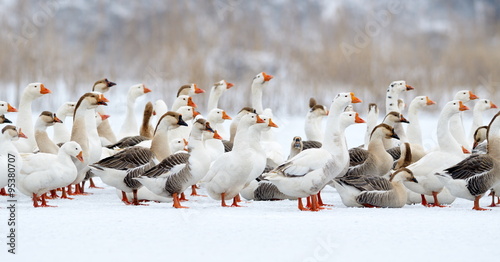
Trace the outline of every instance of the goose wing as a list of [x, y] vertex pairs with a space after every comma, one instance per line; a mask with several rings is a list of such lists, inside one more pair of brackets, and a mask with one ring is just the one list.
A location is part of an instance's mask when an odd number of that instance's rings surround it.
[[100, 169], [107, 168], [121, 170], [125, 170], [129, 169], [134, 168], [148, 164], [154, 157], [154, 153], [150, 149], [139, 147], [132, 147], [125, 150], [121, 151], [116, 154], [109, 157], [103, 159], [96, 163], [90, 166]]
[[444, 170], [449, 174], [450, 174], [453, 179], [466, 179], [486, 173], [493, 169], [493, 159], [489, 155], [483, 154], [479, 154], [475, 155], [472, 155], [453, 166]]

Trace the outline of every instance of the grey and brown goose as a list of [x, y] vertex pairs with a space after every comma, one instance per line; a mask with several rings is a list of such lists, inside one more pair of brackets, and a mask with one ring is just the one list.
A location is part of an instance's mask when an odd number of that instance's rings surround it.
[[178, 208], [186, 208], [180, 204], [180, 195], [189, 187], [197, 183], [207, 172], [211, 162], [211, 158], [206, 149], [202, 140], [203, 132], [214, 132], [209, 123], [205, 119], [199, 118], [193, 124], [193, 128], [190, 135], [188, 144], [189, 150], [189, 154], [181, 153], [172, 155], [163, 160], [157, 165], [151, 168], [141, 176], [134, 178], [152, 192], [161, 196], [173, 198], [173, 207]]
[[314, 98], [310, 98], [309, 103], [309, 107], [310, 109], [307, 114], [306, 117], [304, 128], [307, 140], [303, 141], [303, 150], [314, 148], [320, 148], [322, 144], [323, 138], [323, 134], [322, 121], [324, 117], [328, 116], [329, 112], [326, 106], [318, 104]]
[[45, 153], [58, 154], [59, 150], [59, 146], [54, 143], [49, 137], [47, 131], [47, 127], [52, 126], [56, 123], [62, 123], [62, 121], [53, 113], [49, 111], [43, 111], [37, 119], [35, 123], [35, 139], [40, 153]]
[[162, 116], [156, 128], [154, 137], [151, 144], [151, 148], [137, 147], [130, 147], [112, 156], [103, 159], [98, 162], [91, 165], [90, 166], [94, 174], [100, 177], [103, 182], [122, 191], [122, 201], [127, 204], [130, 204], [125, 193], [134, 193], [133, 205], [139, 205], [137, 197], [137, 190], [143, 185], [132, 178], [138, 177], [151, 168], [157, 163], [170, 155], [170, 148], [164, 145], [169, 143], [168, 134], [169, 128], [175, 128], [181, 125], [187, 125], [183, 120], [181, 115], [175, 112], [169, 111]]
[[445, 185], [454, 196], [474, 201], [473, 210], [487, 210], [479, 206], [479, 200], [488, 190], [500, 184], [500, 124], [499, 111], [493, 118], [488, 126], [487, 134], [488, 144], [486, 154], [478, 154], [472, 155], [453, 166], [446, 169], [443, 172], [435, 174], [445, 183]]
[[143, 120], [140, 129], [139, 135], [147, 138], [151, 139], [153, 138], [154, 130], [152, 125], [151, 124], [151, 119], [153, 115], [154, 110], [152, 102], [147, 102], [149, 103], [146, 103], [143, 115]]

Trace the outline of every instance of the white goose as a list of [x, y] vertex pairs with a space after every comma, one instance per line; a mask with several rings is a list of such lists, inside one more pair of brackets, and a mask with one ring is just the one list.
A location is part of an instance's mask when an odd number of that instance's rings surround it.
[[180, 95], [175, 99], [173, 104], [170, 110], [176, 112], [180, 107], [185, 106], [190, 106], [195, 108], [198, 106], [193, 102], [192, 97], [185, 95]]
[[[23, 155], [23, 165], [16, 185], [20, 192], [28, 196], [32, 196], [33, 204], [34, 207], [48, 207], [44, 194], [51, 190], [67, 186], [76, 178], [78, 171], [72, 159], [73, 156], [83, 163], [82, 149], [78, 143], [71, 141], [64, 144], [59, 150], [57, 155], [54, 154], [42, 153]], [[41, 196], [42, 204], [38, 206], [38, 196]]]
[[192, 131], [189, 140], [189, 144], [190, 154], [175, 154], [170, 156], [163, 160], [157, 165], [153, 167], [140, 176], [133, 179], [138, 181], [154, 193], [161, 196], [173, 198], [173, 207], [178, 208], [186, 208], [180, 204], [180, 194], [189, 187], [197, 183], [206, 173], [209, 168], [211, 160], [202, 140], [203, 132], [214, 132], [207, 121], [205, 119], [199, 118], [194, 122]]
[[224, 92], [234, 86], [234, 84], [230, 83], [229, 83], [225, 80], [221, 80], [213, 85], [210, 92], [207, 110], [209, 112], [213, 109], [218, 108], [218, 103], [221, 96]]
[[8, 103], [4, 101], [0, 101], [0, 115], [3, 115], [9, 112], [18, 112], [18, 110], [14, 107], [12, 106]]
[[[87, 93], [82, 95], [76, 105], [75, 110], [71, 135], [71, 140], [77, 142], [82, 147], [84, 162], [74, 162], [78, 170], [78, 175], [73, 183], [75, 186], [75, 194], [83, 194], [83, 188], [80, 188], [80, 184], [84, 179], [88, 170], [88, 164], [92, 163], [100, 158], [102, 152], [101, 147], [101, 143], [97, 131], [97, 125], [95, 117], [96, 115], [95, 108], [99, 105], [107, 105], [106, 102], [110, 102], [101, 94], [93, 93]], [[73, 194], [70, 185], [68, 189], [68, 194]]]
[[371, 134], [373, 130], [377, 124], [378, 123], [379, 111], [377, 104], [371, 102], [368, 106], [368, 111], [366, 119], [367, 124], [367, 128], [365, 134], [364, 145], [364, 149], [367, 149], [368, 147], [369, 142]]
[[56, 123], [63, 123], [56, 115], [51, 112], [47, 111], [43, 111], [37, 119], [35, 123], [35, 139], [40, 152], [43, 153], [58, 154], [59, 148], [49, 137], [47, 133], [47, 127], [52, 126]]
[[168, 107], [166, 104], [164, 100], [160, 99], [158, 100], [156, 100], [154, 104], [154, 108], [153, 115], [157, 116], [156, 117], [156, 119], [155, 123], [157, 124], [160, 118], [168, 111]]
[[401, 208], [406, 204], [407, 196], [407, 192], [403, 182], [404, 181], [408, 183], [418, 183], [410, 169], [403, 168], [392, 174], [389, 180], [379, 176], [349, 176], [337, 178], [334, 181], [336, 190], [339, 194], [344, 205], [348, 207], [378, 207]]
[[494, 109], [498, 108], [493, 102], [488, 99], [479, 99], [475, 104], [475, 105], [473, 109], [473, 122], [471, 126], [469, 138], [470, 136], [470, 139], [474, 139], [474, 134], [479, 127], [484, 125], [483, 124], [483, 113], [488, 110], [490, 109]]
[[29, 153], [33, 152], [36, 148], [36, 142], [34, 136], [34, 127], [32, 117], [32, 111], [31, 106], [33, 101], [38, 98], [46, 94], [51, 93], [51, 91], [45, 87], [42, 83], [31, 83], [27, 85], [22, 94], [19, 106], [19, 112], [17, 118], [17, 126], [22, 129], [28, 138], [29, 139], [23, 140], [19, 140], [14, 143], [18, 149], [20, 153]]
[[219, 135], [226, 139], [228, 139], [229, 138], [223, 124], [224, 124], [225, 120], [230, 120], [232, 119], [224, 110], [217, 108], [211, 109], [207, 116], [207, 121], [209, 121], [214, 128], [214, 129], [218, 131]]
[[408, 140], [411, 144], [423, 146], [421, 129], [418, 114], [419, 112], [426, 107], [435, 104], [435, 102], [431, 100], [426, 96], [417, 96], [411, 101], [408, 111], [408, 116], [409, 124], [406, 131]]
[[125, 149], [114, 155], [103, 159], [89, 166], [95, 175], [100, 177], [103, 182], [122, 191], [122, 201], [127, 204], [131, 204], [125, 194], [132, 192], [134, 197], [132, 204], [139, 205], [137, 195], [137, 191], [142, 185], [137, 180], [132, 179], [141, 175], [161, 160], [167, 158], [170, 154], [170, 148], [164, 145], [169, 143], [168, 132], [169, 128], [175, 128], [181, 125], [187, 125], [183, 120], [181, 115], [175, 112], [168, 111], [161, 119], [156, 128], [154, 137], [152, 141], [150, 149], [136, 146]]
[[487, 191], [493, 187], [500, 185], [500, 135], [500, 112], [494, 116], [489, 125], [487, 133], [488, 143], [488, 152], [485, 154], [478, 154], [472, 155], [457, 164], [446, 169], [441, 173], [435, 175], [445, 183], [445, 185], [454, 196], [474, 201], [473, 210], [487, 210], [479, 206], [479, 200]]
[[426, 155], [418, 161], [406, 167], [411, 170], [416, 178], [419, 182], [418, 184], [412, 183], [405, 183], [405, 186], [413, 192], [423, 195], [432, 195], [434, 198], [433, 204], [428, 204], [424, 197], [422, 195], [422, 205], [431, 206], [436, 206], [441, 207], [438, 195], [442, 190], [444, 186], [434, 174], [441, 171], [446, 168], [457, 163], [465, 158], [462, 147], [457, 142], [450, 134], [450, 124], [449, 122], [452, 116], [469, 109], [460, 100], [454, 100], [447, 103], [440, 114], [437, 127], [437, 134], [439, 149], [431, 152]]
[[55, 144], [64, 143], [70, 141], [71, 136], [70, 132], [65, 124], [66, 117], [73, 117], [76, 104], [76, 102], [65, 102], [60, 106], [56, 112], [57, 117], [63, 122], [59, 123], [57, 121], [54, 125], [54, 130], [53, 137], [52, 139]]
[[13, 155], [16, 160], [16, 170], [20, 170], [22, 167], [22, 160], [19, 156], [18, 149], [14, 146], [13, 141], [17, 141], [20, 137], [25, 138], [27, 137], [13, 125], [7, 125], [2, 128], [0, 138], [0, 195], [8, 195], [4, 188], [4, 187], [8, 185], [8, 163], [9, 154]]
[[236, 197], [244, 186], [249, 173], [252, 169], [253, 165], [251, 161], [248, 161], [248, 156], [251, 155], [252, 150], [250, 147], [253, 138], [249, 136], [248, 131], [251, 126], [260, 123], [265, 123], [256, 113], [247, 113], [240, 119], [234, 141], [234, 145], [232, 151], [222, 154], [217, 160], [213, 162], [207, 174], [202, 182], [206, 182], [206, 188], [210, 197], [217, 200], [221, 200], [221, 206], [226, 207], [225, 201], [233, 198], [233, 202], [232, 206], [238, 206]]
[[151, 92], [151, 90], [147, 88], [144, 84], [137, 84], [132, 86], [131, 86], [128, 92], [127, 97], [127, 109], [125, 118], [126, 120], [123, 124], [120, 133], [120, 137], [133, 136], [138, 134], [139, 130], [135, 114], [135, 103], [137, 98], [147, 93]]
[[[450, 128], [452, 136], [456, 139], [456, 141], [464, 147], [469, 151], [471, 151], [470, 144], [467, 140], [463, 124], [462, 113], [453, 116], [450, 120]], [[455, 95], [454, 100], [459, 100], [465, 103], [480, 98], [468, 90], [460, 90]]]
[[345, 129], [352, 124], [365, 122], [354, 112], [344, 112], [339, 115], [334, 107], [336, 103], [337, 98], [332, 104], [328, 118], [324, 142], [322, 148], [315, 148], [303, 151], [294, 157], [268, 173], [262, 175], [263, 179], [271, 182], [276, 185], [279, 191], [289, 196], [298, 198], [298, 208], [301, 210], [307, 210], [302, 205], [301, 198], [308, 197], [312, 197], [312, 202], [311, 211], [318, 211], [320, 207], [318, 203], [317, 195], [327, 183], [329, 183], [337, 176], [345, 174], [349, 164], [349, 160], [344, 133]]
[[[386, 100], [386, 114], [394, 111], [397, 112], [402, 113], [401, 111], [404, 107], [404, 101], [399, 99], [399, 96], [402, 92], [414, 90], [412, 86], [406, 84], [406, 81], [393, 81], [387, 89]], [[397, 123], [393, 126], [396, 132], [400, 138], [401, 143], [407, 142], [407, 137], [403, 127], [401, 123]], [[393, 146], [395, 146], [394, 144], [393, 142]]]
[[263, 174], [263, 178], [272, 182], [277, 186], [280, 191], [289, 196], [298, 198], [299, 210], [306, 210], [302, 205], [301, 198], [312, 196], [313, 203], [312, 210], [316, 212], [318, 208], [316, 194], [328, 183], [335, 177], [339, 175], [344, 175], [348, 168], [349, 164], [349, 157], [344, 131], [348, 126], [356, 122], [364, 122], [355, 112], [347, 112], [341, 113], [349, 103], [357, 103], [362, 102], [352, 93], [340, 93], [334, 99], [330, 107], [324, 139], [323, 147], [303, 151], [291, 159], [282, 164], [269, 173]]

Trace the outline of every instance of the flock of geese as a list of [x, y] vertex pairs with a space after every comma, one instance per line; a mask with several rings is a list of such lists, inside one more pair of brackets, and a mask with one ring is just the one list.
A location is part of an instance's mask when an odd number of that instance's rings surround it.
[[[77, 101], [63, 103], [56, 112], [43, 111], [33, 124], [31, 102], [53, 92], [40, 83], [31, 83], [24, 89], [17, 109], [7, 102], [0, 101], [0, 122], [2, 126], [0, 140], [0, 194], [7, 195], [5, 188], [9, 182], [7, 159], [15, 155], [18, 173], [15, 181], [18, 191], [32, 198], [34, 207], [48, 207], [47, 199], [70, 199], [72, 195], [85, 194], [85, 182], [89, 182], [91, 187], [96, 187], [93, 180], [99, 178], [106, 184], [116, 188], [119, 199], [128, 205], [141, 205], [143, 201], [173, 202], [174, 208], [186, 208], [180, 203], [187, 200], [184, 191], [191, 189], [191, 196], [199, 196], [196, 190], [202, 186], [212, 199], [219, 200], [222, 206], [239, 206], [242, 197], [250, 201], [296, 199], [300, 210], [318, 211], [325, 208], [320, 192], [327, 186], [334, 187], [347, 207], [383, 207], [400, 208], [408, 204], [421, 204], [430, 207], [442, 207], [452, 204], [456, 197], [474, 201], [473, 210], [487, 210], [479, 206], [479, 199], [491, 191], [493, 207], [496, 203], [495, 192], [500, 192], [500, 113], [496, 114], [487, 126], [483, 125], [483, 112], [498, 107], [487, 99], [480, 99], [469, 90], [458, 91], [452, 101], [443, 105], [437, 124], [437, 147], [430, 150], [424, 149], [418, 113], [435, 103], [426, 96], [417, 96], [410, 102], [406, 119], [401, 112], [405, 109], [405, 102], [398, 96], [414, 89], [403, 81], [394, 81], [387, 88], [385, 116], [382, 123], [378, 123], [379, 111], [377, 104], [369, 104], [365, 122], [353, 109], [352, 104], [363, 102], [351, 92], [337, 93], [328, 109], [311, 97], [305, 123], [306, 139], [294, 136], [288, 153], [275, 141], [273, 128], [279, 127], [272, 120], [273, 114], [270, 109], [264, 109], [262, 102], [263, 89], [273, 77], [263, 72], [253, 78], [251, 86], [252, 107], [243, 107], [233, 119], [218, 106], [219, 97], [234, 85], [224, 80], [215, 83], [210, 91], [206, 118], [198, 112], [193, 97], [205, 92], [194, 84], [183, 85], [170, 109], [162, 99], [145, 104], [142, 123], [135, 118], [135, 102], [137, 98], [152, 91], [143, 84], [132, 85], [128, 92], [126, 117], [119, 132], [115, 133], [109, 122], [106, 107], [110, 101], [103, 95], [116, 84], [106, 79], [98, 80], [89, 92], [82, 95]], [[363, 146], [348, 149], [345, 136], [346, 128], [357, 123], [367, 123]], [[462, 111], [470, 110], [465, 104], [475, 99], [472, 128], [467, 136], [463, 126]], [[18, 112], [16, 126], [5, 115], [10, 112]], [[71, 131], [63, 122], [72, 117]], [[232, 120], [229, 130], [225, 130], [224, 121]], [[53, 126], [53, 137], [47, 133], [47, 128]]]

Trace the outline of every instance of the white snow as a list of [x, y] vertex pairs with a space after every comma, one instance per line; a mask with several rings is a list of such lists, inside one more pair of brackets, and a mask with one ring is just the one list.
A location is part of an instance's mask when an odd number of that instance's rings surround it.
[[[21, 195], [17, 204], [18, 235], [17, 240], [17, 255], [7, 254], [7, 220], [6, 197], [1, 197], [0, 220], [0, 233], [2, 241], [0, 251], [0, 261], [182, 261], [406, 261], [479, 261], [500, 256], [498, 242], [500, 207], [489, 211], [479, 212], [471, 210], [472, 202], [458, 198], [449, 208], [427, 208], [420, 205], [406, 206], [400, 209], [345, 208], [333, 188], [327, 187], [322, 194], [324, 201], [335, 206], [330, 209], [317, 212], [303, 212], [298, 210], [296, 201], [250, 202], [239, 208], [221, 208], [219, 202], [206, 197], [189, 197], [190, 201], [182, 203], [190, 209], [173, 209], [170, 203], [151, 203], [147, 206], [126, 206], [118, 198], [114, 189], [97, 182], [106, 189], [85, 189], [94, 195], [78, 196], [73, 200], [49, 200], [49, 204], [57, 205], [57, 208], [33, 208], [30, 198]], [[275, 132], [287, 155], [292, 136], [304, 134], [302, 117], [276, 118], [280, 128]], [[347, 133], [349, 146], [356, 146], [361, 143], [366, 125], [351, 126]], [[424, 134], [429, 136], [435, 129], [435, 119], [426, 118]], [[489, 205], [490, 197], [481, 199], [482, 206]]]

